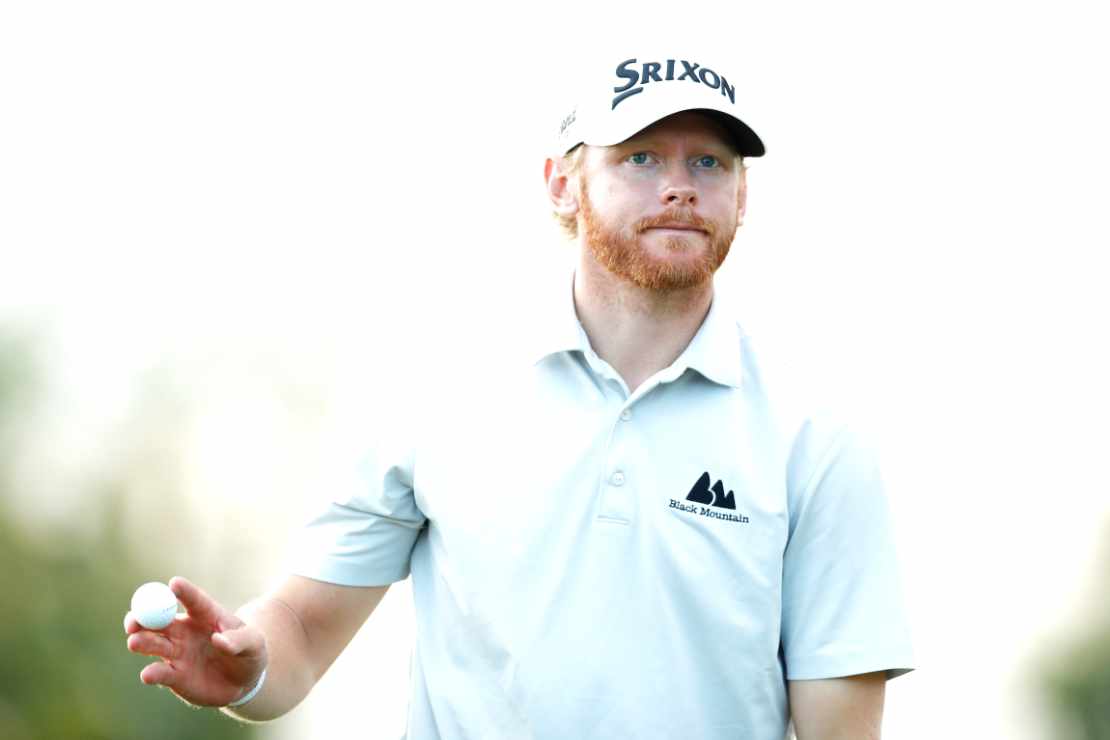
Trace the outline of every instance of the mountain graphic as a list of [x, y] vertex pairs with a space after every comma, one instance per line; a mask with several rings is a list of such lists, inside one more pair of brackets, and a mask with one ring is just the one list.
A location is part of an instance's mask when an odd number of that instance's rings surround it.
[[708, 472], [704, 472], [699, 478], [687, 496], [686, 500], [725, 509], [736, 510], [734, 493], [731, 489], [726, 495], [723, 483], [719, 480], [710, 487], [711, 478]]

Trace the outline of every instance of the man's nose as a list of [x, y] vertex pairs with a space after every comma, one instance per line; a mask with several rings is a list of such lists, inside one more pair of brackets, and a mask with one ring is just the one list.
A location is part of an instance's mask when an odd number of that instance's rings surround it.
[[697, 193], [690, 179], [689, 173], [676, 171], [672, 168], [667, 174], [667, 181], [661, 195], [663, 205], [669, 207], [694, 207], [697, 202]]
[[677, 207], [684, 206], [692, 207], [696, 205], [697, 200], [696, 191], [690, 187], [670, 187], [664, 195], [664, 205]]

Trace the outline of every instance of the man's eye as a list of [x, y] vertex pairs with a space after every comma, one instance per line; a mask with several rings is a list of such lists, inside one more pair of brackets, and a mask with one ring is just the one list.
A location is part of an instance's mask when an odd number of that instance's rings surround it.
[[696, 162], [697, 166], [705, 168], [712, 168], [718, 166], [719, 163], [716, 157], [710, 155], [706, 155], [699, 158]]
[[638, 165], [647, 164], [649, 160], [649, 156], [645, 151], [632, 154], [627, 158], [630, 163]]

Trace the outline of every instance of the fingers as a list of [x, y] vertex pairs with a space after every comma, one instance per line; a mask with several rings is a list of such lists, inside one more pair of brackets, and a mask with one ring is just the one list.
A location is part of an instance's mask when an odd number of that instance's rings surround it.
[[180, 675], [176, 669], [169, 663], [157, 662], [146, 666], [140, 673], [140, 679], [144, 684], [151, 685], [160, 685], [168, 687], [173, 687], [176, 683]]
[[125, 634], [132, 634], [143, 629], [139, 624], [130, 610], [125, 616], [124, 623]]
[[190, 617], [203, 623], [215, 626], [219, 624], [221, 620], [226, 614], [226, 610], [202, 590], [183, 577], [174, 577], [169, 582], [169, 586], [188, 613]]
[[174, 643], [163, 635], [152, 631], [143, 631], [127, 637], [127, 648], [132, 652], [150, 656], [160, 657], [170, 660], [176, 657]]

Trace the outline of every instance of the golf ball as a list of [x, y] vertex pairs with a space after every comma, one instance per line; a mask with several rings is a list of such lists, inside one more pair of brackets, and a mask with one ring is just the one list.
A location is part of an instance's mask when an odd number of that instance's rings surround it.
[[178, 605], [177, 598], [167, 585], [159, 582], [152, 582], [144, 584], [137, 589], [131, 599], [131, 612], [140, 625], [147, 629], [158, 630], [163, 629], [171, 624], [174, 620]]

